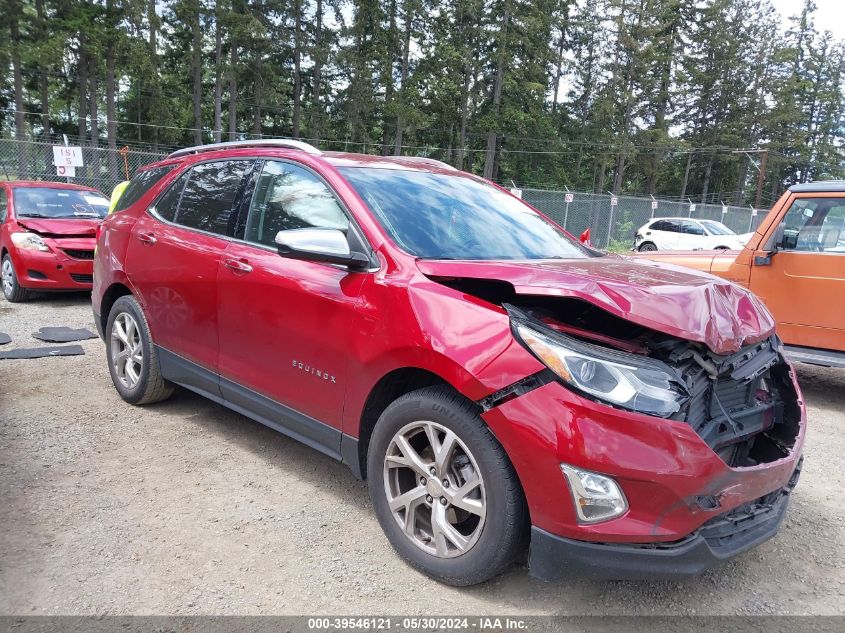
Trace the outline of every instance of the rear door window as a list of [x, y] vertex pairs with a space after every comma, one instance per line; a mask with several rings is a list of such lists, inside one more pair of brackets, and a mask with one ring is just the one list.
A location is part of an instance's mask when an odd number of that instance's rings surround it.
[[217, 161], [199, 164], [192, 169], [182, 192], [174, 221], [178, 224], [191, 228], [222, 235], [233, 236], [237, 213], [233, 212], [242, 193], [244, 178], [254, 162], [250, 160], [233, 160], [229, 161]]
[[680, 227], [679, 223], [675, 221], [665, 220], [661, 220], [652, 224], [650, 228], [653, 230], [671, 232], [680, 232]]

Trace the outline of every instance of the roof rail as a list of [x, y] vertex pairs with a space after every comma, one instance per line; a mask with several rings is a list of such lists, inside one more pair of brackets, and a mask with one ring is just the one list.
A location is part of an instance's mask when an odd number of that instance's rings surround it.
[[403, 156], [395, 156], [393, 157], [389, 157], [402, 161], [414, 163], [414, 162], [426, 165], [434, 166], [450, 170], [458, 170], [454, 166], [436, 159], [425, 157]]
[[302, 141], [291, 139], [277, 138], [279, 139], [266, 139], [223, 142], [189, 147], [178, 150], [168, 155], [167, 158], [172, 158], [222, 149], [226, 149], [266, 147], [275, 147], [300, 150], [310, 154], [317, 155], [323, 154], [320, 150], [313, 146]]

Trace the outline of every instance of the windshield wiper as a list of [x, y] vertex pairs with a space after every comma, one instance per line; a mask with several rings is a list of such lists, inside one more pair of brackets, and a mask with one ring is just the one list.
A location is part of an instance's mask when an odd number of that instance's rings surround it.
[[51, 218], [55, 216], [53, 216], [37, 213], [17, 213], [18, 217], [41, 218]]

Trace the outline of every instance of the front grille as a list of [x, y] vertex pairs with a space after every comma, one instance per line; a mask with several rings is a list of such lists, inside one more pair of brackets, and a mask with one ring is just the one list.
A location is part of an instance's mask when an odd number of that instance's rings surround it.
[[70, 277], [75, 281], [79, 283], [89, 283], [87, 284], [93, 283], [93, 274], [88, 274], [70, 273]]
[[749, 466], [784, 457], [797, 436], [800, 413], [797, 403], [797, 395], [789, 377], [788, 366], [779, 354], [777, 339], [773, 338], [747, 346], [735, 354], [720, 356], [707, 352], [691, 353], [690, 348], [683, 345], [676, 346], [664, 359], [677, 369], [685, 382], [689, 396], [686, 405], [674, 418], [686, 422], [728, 465], [736, 467]]
[[94, 260], [94, 250], [70, 249], [63, 249], [66, 254], [71, 257], [76, 259], [87, 260]]

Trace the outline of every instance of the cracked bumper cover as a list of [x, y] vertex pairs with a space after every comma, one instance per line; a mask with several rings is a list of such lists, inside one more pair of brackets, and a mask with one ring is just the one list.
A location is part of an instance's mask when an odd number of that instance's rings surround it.
[[715, 565], [751, 549], [773, 537], [778, 531], [786, 513], [790, 493], [800, 475], [800, 465], [796, 469], [787, 486], [761, 498], [710, 520], [698, 530], [680, 541], [639, 544], [588, 542], [568, 539], [532, 526], [529, 565], [531, 575], [543, 580], [556, 580], [572, 575], [605, 579], [634, 580], [675, 579], [697, 575]]

